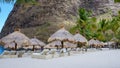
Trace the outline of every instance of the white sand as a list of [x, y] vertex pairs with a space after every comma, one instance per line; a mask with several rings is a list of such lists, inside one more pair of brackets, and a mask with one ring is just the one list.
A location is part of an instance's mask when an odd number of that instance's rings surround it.
[[57, 58], [46, 60], [39, 59], [27, 58], [15, 58], [9, 59], [11, 58], [7, 59], [9, 58], [5, 59], [0, 59], [0, 68], [120, 68], [120, 50], [111, 50], [107, 51], [103, 51], [95, 52], [90, 52], [83, 54], [78, 54], [73, 56], [65, 57]]

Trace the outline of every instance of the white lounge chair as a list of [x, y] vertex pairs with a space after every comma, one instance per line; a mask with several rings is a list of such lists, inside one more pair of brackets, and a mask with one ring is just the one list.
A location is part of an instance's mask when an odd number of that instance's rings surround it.
[[24, 51], [24, 55], [23, 53], [22, 57], [31, 57], [31, 55], [35, 52], [33, 51]]
[[18, 57], [23, 57], [23, 54], [26, 52], [24, 51], [18, 51], [17, 53]]
[[65, 48], [64, 48], [60, 50], [60, 57], [67, 56], [68, 56], [68, 53]]
[[53, 55], [52, 56], [52, 58], [58, 58], [59, 56], [59, 54], [56, 49], [51, 49], [53, 50], [49, 51], [49, 54]]
[[69, 48], [67, 49], [68, 55], [69, 56], [74, 55], [72, 54], [71, 53], [71, 48]]
[[53, 55], [49, 54], [49, 50], [48, 49], [44, 49], [41, 53], [34, 53], [32, 54], [32, 58], [43, 59], [51, 59], [53, 57], [51, 56]]
[[8, 58], [9, 52], [10, 51], [4, 51], [2, 55], [1, 54], [1, 58]]
[[5, 51], [2, 56], [2, 58], [17, 58], [18, 56], [16, 53], [16, 51]]
[[3, 54], [4, 54], [3, 52], [0, 56], [0, 58], [3, 58]]

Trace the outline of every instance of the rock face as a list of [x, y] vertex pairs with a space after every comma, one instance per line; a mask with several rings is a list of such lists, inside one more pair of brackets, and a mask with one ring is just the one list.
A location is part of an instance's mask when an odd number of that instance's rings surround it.
[[[114, 6], [112, 9], [112, 10], [116, 9], [116, 5], [115, 7], [114, 4], [115, 3], [111, 0], [38, 0], [39, 5], [21, 5], [15, 4], [13, 9], [9, 15], [9, 16], [0, 34], [0, 37], [2, 37], [14, 31], [15, 28], [20, 28], [23, 33], [24, 33], [31, 38], [31, 37], [36, 36], [40, 39], [44, 41], [47, 41], [47, 38], [58, 29], [60, 28], [61, 23], [65, 25], [65, 27], [68, 28], [75, 24], [73, 23], [76, 21], [77, 15], [78, 14], [77, 10], [82, 7], [82, 8], [86, 8], [87, 10], [91, 10], [95, 13], [92, 15], [96, 15], [104, 13], [108, 11], [108, 9]], [[108, 5], [112, 5], [111, 7]]]

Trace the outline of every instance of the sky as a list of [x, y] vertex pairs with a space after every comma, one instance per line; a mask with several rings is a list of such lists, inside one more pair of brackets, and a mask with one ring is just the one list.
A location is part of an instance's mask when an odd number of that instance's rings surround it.
[[13, 2], [12, 4], [4, 3], [0, 3], [1, 12], [0, 13], [0, 33], [1, 31], [3, 26], [10, 12], [13, 8], [13, 4], [14, 6]]

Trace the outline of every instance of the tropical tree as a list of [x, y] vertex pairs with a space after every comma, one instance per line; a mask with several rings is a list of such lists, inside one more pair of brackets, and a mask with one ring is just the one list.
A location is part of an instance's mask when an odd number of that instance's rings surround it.
[[114, 17], [113, 16], [112, 20], [107, 20], [103, 19], [98, 23], [99, 27], [97, 28], [99, 28], [97, 32], [101, 32], [102, 35], [103, 33], [104, 39], [101, 39], [105, 41], [105, 40], [108, 41], [112, 38], [116, 36], [118, 36], [118, 35], [120, 31], [119, 28], [120, 30], [120, 16], [119, 15]]
[[91, 13], [92, 12], [86, 11], [86, 10], [82, 8], [83, 9], [79, 9], [79, 17], [76, 23], [76, 25], [71, 28], [70, 32], [75, 33], [77, 31], [78, 31], [88, 39], [95, 38], [102, 41], [110, 41], [110, 38], [111, 40], [114, 36], [115, 37], [119, 39], [120, 38], [119, 33], [120, 35], [120, 13], [118, 16], [114, 16], [113, 18], [108, 20], [104, 19], [102, 19], [98, 22], [96, 21], [96, 17], [90, 17]]
[[114, 32], [114, 36], [120, 40], [120, 35], [119, 37], [120, 33], [120, 12], [118, 12], [119, 14], [113, 18], [114, 20], [114, 22], [111, 22], [112, 30]]
[[91, 11], [87, 11], [83, 8], [81, 8], [78, 10], [79, 14], [79, 18], [77, 20], [76, 25], [71, 28], [70, 31], [70, 32], [75, 33], [77, 31], [78, 31], [84, 36], [89, 39], [93, 37], [96, 30], [96, 22], [95, 24], [96, 18], [94, 17], [90, 17], [92, 12]]
[[108, 25], [110, 21], [106, 20], [107, 19], [103, 19], [99, 21], [98, 25], [98, 29], [96, 33], [99, 33], [99, 36], [97, 38], [100, 40], [105, 41], [106, 40], [105, 37], [105, 33], [108, 29], [109, 31], [109, 25]]

